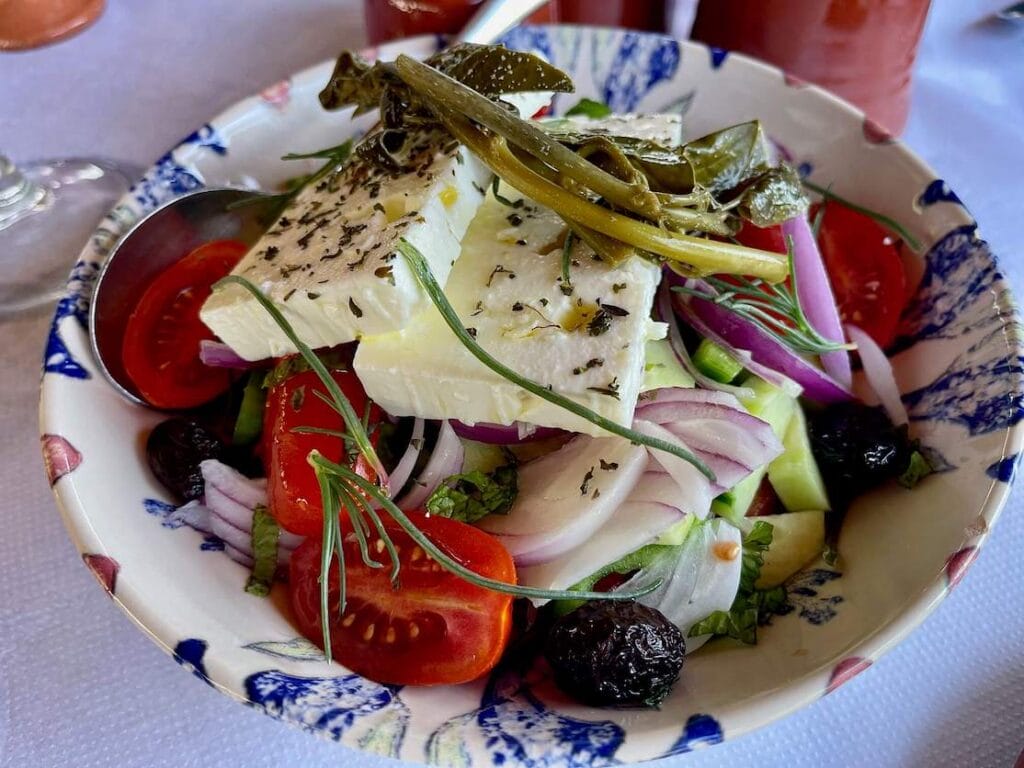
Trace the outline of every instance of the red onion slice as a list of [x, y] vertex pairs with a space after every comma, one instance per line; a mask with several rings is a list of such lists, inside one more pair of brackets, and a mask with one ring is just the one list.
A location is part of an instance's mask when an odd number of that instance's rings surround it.
[[245, 370], [264, 366], [268, 361], [248, 361], [238, 355], [226, 344], [214, 340], [202, 339], [200, 343], [199, 357], [202, 363], [208, 366]]
[[464, 459], [464, 450], [461, 442], [449, 421], [443, 421], [432, 454], [421, 474], [414, 479], [408, 492], [396, 502], [398, 507], [403, 510], [419, 509], [444, 479], [461, 471]]
[[856, 344], [865, 375], [872, 389], [878, 398], [890, 419], [897, 427], [909, 424], [909, 418], [900, 393], [892, 366], [884, 352], [867, 333], [855, 325], [848, 324], [844, 327], [851, 340]]
[[[674, 296], [674, 306], [692, 328], [705, 338], [731, 353], [751, 373], [779, 388], [793, 397], [799, 397], [803, 392], [803, 387], [791, 378], [775, 370], [757, 362], [749, 350], [738, 348], [731, 344], [710, 328], [689, 306], [681, 296]], [[736, 396], [746, 397], [745, 393]]]
[[750, 350], [754, 360], [793, 379], [804, 388], [804, 395], [810, 399], [825, 403], [845, 401], [853, 398], [852, 393], [823, 371], [759, 328], [713, 302], [694, 297], [688, 302], [677, 301], [677, 305], [685, 315], [690, 310], [733, 347]]
[[[658, 450], [649, 450], [650, 457], [671, 476], [678, 486], [679, 496], [676, 503], [682, 511], [696, 515], [699, 519], [704, 519], [709, 514], [713, 494], [711, 482], [691, 463], [677, 456]], [[683, 442], [662, 426], [643, 420], [634, 420], [633, 429], [647, 436], [663, 440], [670, 443], [680, 444]], [[689, 448], [684, 443], [683, 448]]]
[[489, 444], [504, 445], [518, 444], [537, 441], [564, 434], [564, 430], [548, 427], [539, 427], [535, 425], [518, 422], [508, 425], [504, 425], [481, 422], [474, 424], [469, 424], [456, 420], [451, 420], [451, 426], [460, 437], [478, 442]]
[[718, 382], [704, 375], [692, 360], [682, 338], [678, 325], [678, 319], [673, 311], [670, 290], [670, 283], [668, 279], [664, 279], [658, 291], [658, 295], [655, 307], [657, 319], [667, 324], [669, 344], [679, 363], [693, 378], [698, 386], [708, 390], [715, 391], [727, 392], [739, 397], [749, 397], [753, 395], [753, 391], [748, 388], [735, 386]]
[[[845, 343], [842, 325], [835, 298], [821, 254], [805, 215], [800, 215], [784, 222], [782, 226], [783, 235], [793, 238], [793, 268], [797, 299], [810, 325], [824, 338], [837, 343]], [[848, 390], [852, 385], [852, 372], [849, 355], [846, 350], [838, 350], [820, 355], [823, 369], [841, 386]]]

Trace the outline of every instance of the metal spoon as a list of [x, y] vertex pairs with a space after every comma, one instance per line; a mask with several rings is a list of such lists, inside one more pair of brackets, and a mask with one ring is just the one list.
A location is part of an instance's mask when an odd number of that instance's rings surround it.
[[[240, 240], [251, 246], [257, 241], [270, 222], [266, 221], [267, 207], [259, 202], [260, 193], [232, 188], [206, 188], [171, 200], [139, 221], [111, 251], [97, 278], [90, 311], [90, 343], [101, 373], [120, 394], [135, 402], [146, 404], [124, 369], [121, 358], [126, 322], [140, 295], [156, 275], [202, 243], [225, 238]], [[547, 0], [489, 0], [472, 19], [453, 42], [485, 43], [496, 39]], [[253, 200], [245, 205], [236, 205], [243, 200]]]

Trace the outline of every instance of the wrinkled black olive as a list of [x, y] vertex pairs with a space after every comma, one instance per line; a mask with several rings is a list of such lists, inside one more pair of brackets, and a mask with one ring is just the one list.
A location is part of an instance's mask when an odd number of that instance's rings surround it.
[[685, 656], [685, 643], [681, 631], [658, 611], [633, 601], [593, 600], [557, 620], [546, 641], [544, 654], [554, 673], [555, 681], [561, 689], [583, 703], [598, 706], [656, 706], [666, 697], [679, 676]]
[[183, 501], [198, 499], [203, 495], [204, 485], [199, 466], [202, 461], [209, 459], [224, 460], [228, 449], [212, 432], [199, 424], [183, 418], [172, 418], [158, 424], [149, 435], [146, 445], [147, 458], [153, 474], [169, 491]]
[[913, 450], [905, 431], [898, 429], [881, 409], [854, 402], [831, 405], [819, 412], [810, 414], [809, 432], [812, 451], [824, 478], [827, 489], [834, 504], [845, 504], [858, 495], [902, 473], [908, 465]]

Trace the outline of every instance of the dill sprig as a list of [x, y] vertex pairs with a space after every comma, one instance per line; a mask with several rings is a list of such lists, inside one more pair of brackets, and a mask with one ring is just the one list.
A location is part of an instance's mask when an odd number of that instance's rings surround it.
[[[603, 593], [537, 589], [489, 579], [464, 566], [439, 548], [390, 498], [385, 489], [361, 476], [349, 467], [332, 461], [314, 450], [307, 457], [319, 484], [324, 515], [323, 523], [320, 586], [322, 637], [326, 659], [331, 661], [330, 604], [330, 569], [336, 558], [339, 570], [339, 616], [344, 614], [347, 604], [347, 588], [344, 545], [347, 536], [354, 536], [363, 562], [369, 568], [384, 568], [385, 564], [375, 559], [368, 543], [369, 521], [383, 543], [391, 565], [391, 581], [394, 588], [399, 587], [400, 567], [398, 551], [378, 510], [382, 510], [440, 566], [463, 580], [480, 587], [515, 596], [547, 600], [585, 600], [592, 599], [625, 600], [636, 599], [658, 588], [660, 580], [630, 592]], [[298, 339], [291, 325], [278, 309], [252, 282], [238, 275], [229, 275], [216, 284], [215, 288], [234, 283], [251, 293], [291, 341], [327, 389], [334, 408], [344, 420], [346, 431], [352, 443], [377, 472], [386, 489], [386, 474], [371, 444], [366, 426], [313, 350]], [[351, 531], [343, 527], [340, 512], [346, 511]]]
[[784, 283], [768, 285], [763, 279], [734, 276], [728, 281], [712, 276], [701, 278], [711, 291], [687, 285], [673, 286], [672, 290], [712, 302], [753, 324], [779, 342], [797, 352], [815, 355], [856, 348], [851, 344], [834, 342], [822, 336], [808, 321], [798, 298], [796, 273], [793, 267], [793, 243], [791, 237], [787, 237], [787, 256], [792, 285], [788, 287]]
[[715, 475], [706, 464], [682, 446], [645, 435], [602, 416], [577, 402], [517, 373], [494, 358], [480, 346], [466, 329], [431, 272], [424, 256], [408, 240], [400, 239], [397, 249], [405, 258], [423, 288], [448, 326], [467, 350], [482, 363], [500, 376], [540, 398], [564, 409], [606, 431], [640, 445], [665, 452], [687, 461], [714, 483]]

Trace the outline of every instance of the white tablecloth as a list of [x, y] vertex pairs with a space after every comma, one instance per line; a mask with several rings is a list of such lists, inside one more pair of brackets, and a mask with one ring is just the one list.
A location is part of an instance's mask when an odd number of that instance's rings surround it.
[[[44, 480], [36, 435], [37, 372], [48, 318], [41, 313], [0, 324], [0, 661], [0, 766], [24, 768], [67, 765], [76, 767], [331, 766], [377, 768], [386, 762], [305, 735], [230, 701], [179, 668], [127, 620], [96, 585], [65, 534]], [[74, 155], [105, 156], [144, 165], [225, 106], [292, 72], [362, 43], [361, 3], [352, 0], [112, 0], [105, 16], [84, 35], [53, 47], [20, 54], [0, 54], [0, 149], [17, 159]], [[909, 639], [839, 692], [768, 728], [712, 749], [664, 762], [668, 766], [1012, 766], [1024, 746], [1024, 488], [1018, 488], [977, 564], [932, 618]], [[1019, 292], [1024, 288], [1022, 217], [1024, 184], [1024, 29], [985, 21], [1004, 0], [935, 0], [921, 52], [907, 140], [969, 204]]]

